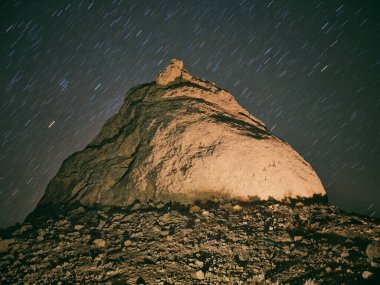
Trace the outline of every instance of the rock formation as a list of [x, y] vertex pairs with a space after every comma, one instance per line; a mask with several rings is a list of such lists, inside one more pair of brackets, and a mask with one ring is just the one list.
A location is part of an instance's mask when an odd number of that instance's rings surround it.
[[271, 197], [278, 199], [289, 197], [310, 197], [316, 194], [324, 195], [325, 191], [318, 177], [309, 164], [285, 142], [273, 135], [264, 124], [239, 105], [232, 95], [217, 87], [213, 83], [196, 78], [183, 68], [183, 61], [174, 60], [157, 77], [156, 81], [134, 87], [127, 93], [124, 103], [118, 113], [109, 119], [95, 139], [82, 151], [75, 153], [65, 160], [57, 174], [49, 184], [40, 205], [67, 203], [78, 201], [85, 205], [97, 204], [127, 206], [137, 200], [144, 204], [152, 200], [165, 202], [169, 200], [187, 203], [196, 199], [209, 198], [215, 196], [245, 200], [255, 197], [265, 200]]
[[[380, 284], [380, 221], [372, 218], [350, 215], [327, 203], [325, 197], [291, 199], [297, 196], [307, 197], [325, 193], [320, 181], [310, 166], [287, 144], [270, 133], [263, 124], [240, 106], [230, 94], [211, 83], [195, 78], [184, 69], [181, 61], [175, 60], [157, 78], [156, 82], [135, 87], [127, 94], [124, 104], [118, 113], [108, 121], [99, 134], [85, 149], [70, 156], [50, 183], [40, 204], [24, 223], [0, 231], [0, 284], [70, 284], [74, 283], [143, 284]], [[255, 195], [265, 201], [248, 199]], [[280, 200], [267, 199], [271, 196]]]

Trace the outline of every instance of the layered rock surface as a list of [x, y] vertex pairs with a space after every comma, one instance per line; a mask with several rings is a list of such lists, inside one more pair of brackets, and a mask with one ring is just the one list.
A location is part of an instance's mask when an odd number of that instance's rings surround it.
[[285, 142], [273, 135], [264, 124], [239, 105], [232, 95], [217, 87], [213, 83], [196, 78], [183, 68], [183, 61], [173, 60], [171, 64], [157, 76], [157, 81], [132, 88], [127, 94], [124, 103], [118, 113], [109, 120], [95, 139], [82, 151], [75, 153], [65, 160], [59, 171], [48, 186], [40, 205], [45, 205], [78, 201], [85, 205], [97, 204], [110, 205], [129, 205], [138, 200], [144, 203], [151, 200], [189, 202], [193, 200], [218, 196], [245, 200], [256, 196], [262, 199], [292, 197], [310, 197], [316, 194], [324, 195], [325, 191], [318, 177], [309, 164]]

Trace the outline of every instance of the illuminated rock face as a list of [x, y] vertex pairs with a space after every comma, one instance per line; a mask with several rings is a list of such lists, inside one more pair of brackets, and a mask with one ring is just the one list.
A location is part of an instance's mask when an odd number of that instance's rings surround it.
[[162, 85], [166, 85], [173, 81], [177, 78], [180, 77], [183, 69], [183, 62], [179, 60], [175, 59], [173, 59], [170, 65], [164, 69], [161, 73], [159, 73], [156, 79], [156, 83]]
[[325, 191], [319, 178], [309, 164], [294, 150], [286, 143], [269, 132], [264, 124], [239, 105], [232, 95], [217, 87], [213, 83], [194, 77], [183, 68], [183, 61], [173, 60], [171, 64], [157, 76], [157, 81], [132, 88], [127, 94], [124, 103], [118, 113], [108, 120], [99, 134], [85, 149], [72, 155], [65, 160], [59, 171], [49, 184], [40, 204], [69, 203], [77, 200], [86, 205], [98, 203], [105, 205], [131, 205], [136, 199], [141, 202], [174, 200], [187, 203], [193, 200], [218, 196], [234, 198], [245, 200], [251, 197], [282, 199], [288, 197], [310, 197], [316, 194], [324, 195]]

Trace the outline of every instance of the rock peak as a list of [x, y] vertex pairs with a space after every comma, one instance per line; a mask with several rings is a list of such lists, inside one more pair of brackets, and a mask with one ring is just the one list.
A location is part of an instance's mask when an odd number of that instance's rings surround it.
[[170, 65], [165, 68], [164, 70], [159, 73], [156, 79], [156, 83], [160, 85], [166, 85], [174, 81], [182, 76], [183, 66], [183, 61], [181, 60], [176, 59], [172, 59]]
[[177, 68], [182, 69], [183, 69], [183, 66], [184, 64], [182, 60], [174, 59], [173, 60], [172, 58], [171, 63], [169, 66], [171, 65]]

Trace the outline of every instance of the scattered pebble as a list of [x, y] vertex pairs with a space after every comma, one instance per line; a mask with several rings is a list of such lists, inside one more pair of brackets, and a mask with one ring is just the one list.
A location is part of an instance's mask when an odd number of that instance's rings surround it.
[[195, 272], [194, 277], [196, 279], [201, 280], [205, 279], [205, 275], [204, 275], [203, 271], [199, 270], [200, 271]]
[[105, 241], [102, 239], [95, 239], [93, 242], [96, 246], [101, 247], [105, 247], [106, 245]]
[[362, 274], [362, 276], [364, 279], [368, 279], [372, 277], [373, 273], [368, 271], [364, 271]]

